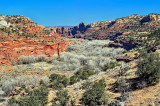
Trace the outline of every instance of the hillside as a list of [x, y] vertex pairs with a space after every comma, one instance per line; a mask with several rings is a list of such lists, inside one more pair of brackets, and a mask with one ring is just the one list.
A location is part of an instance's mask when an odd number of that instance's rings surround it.
[[160, 14], [150, 14], [146, 16], [134, 15], [110, 21], [98, 22], [87, 25], [84, 23], [80, 23], [79, 25], [72, 28], [68, 27], [45, 27], [35, 23], [27, 17], [18, 15], [12, 16], [0, 15], [0, 105], [3, 106], [125, 106], [159, 106], [160, 104], [160, 46]]
[[43, 26], [35, 23], [27, 17], [18, 15], [14, 16], [12, 16], [0, 15], [0, 64], [3, 65], [7, 65], [9, 66], [14, 64], [19, 60], [20, 56], [24, 56], [33, 55], [33, 56], [40, 55], [45, 55], [50, 56], [59, 52], [57, 50], [58, 48], [60, 53], [61, 52], [65, 51], [65, 46], [73, 42], [67, 41], [66, 41], [62, 38], [57, 33], [53, 31], [49, 31]]
[[143, 36], [150, 34], [150, 32], [154, 31], [160, 28], [160, 14], [151, 14], [144, 16], [143, 16], [135, 14], [133, 15], [122, 18], [119, 18], [112, 21], [106, 21], [98, 22], [87, 25], [84, 23], [80, 23], [79, 25], [72, 28], [64, 28], [57, 30], [57, 33], [59, 33], [63, 36], [65, 36], [77, 38], [82, 38], [91, 40], [96, 39], [102, 40], [109, 39], [114, 41], [115, 43], [112, 45], [116, 47], [117, 46], [120, 44], [126, 49], [131, 49], [137, 46], [137, 45], [141, 45], [143, 42], [141, 38], [139, 37], [146, 38]]

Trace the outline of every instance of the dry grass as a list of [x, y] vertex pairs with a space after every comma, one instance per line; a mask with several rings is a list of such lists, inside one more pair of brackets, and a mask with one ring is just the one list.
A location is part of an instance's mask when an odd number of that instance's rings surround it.
[[147, 87], [143, 89], [135, 91], [130, 92], [131, 97], [130, 98], [130, 99], [127, 104], [127, 106], [131, 105], [136, 106], [141, 104], [142, 102], [143, 104], [143, 106], [149, 106], [147, 105], [152, 104], [154, 106], [159, 106], [160, 104], [158, 105], [154, 104], [157, 102], [160, 102], [160, 83], [154, 86]]

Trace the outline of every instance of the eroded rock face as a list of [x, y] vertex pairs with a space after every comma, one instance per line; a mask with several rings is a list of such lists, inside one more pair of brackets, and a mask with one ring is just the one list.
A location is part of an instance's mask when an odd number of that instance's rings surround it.
[[88, 26], [83, 22], [79, 24], [79, 30], [80, 32], [84, 32], [86, 30], [86, 26]]
[[91, 27], [90, 26], [85, 24], [86, 23], [81, 22], [83, 23], [80, 23], [79, 25], [72, 28], [68, 28], [62, 27], [63, 28], [57, 27], [56, 29], [56, 33], [57, 33], [63, 36], [71, 36], [76, 34], [83, 33], [87, 30], [87, 28]]
[[[61, 41], [61, 37], [58, 35], [51, 35], [53, 36], [43, 37], [42, 37], [38, 39], [32, 40], [34, 39], [22, 39], [13, 41], [8, 39], [9, 40], [5, 39], [7, 40], [3, 42], [0, 42], [0, 65], [7, 65], [9, 66], [13, 64], [11, 63], [18, 60], [20, 56], [26, 56], [33, 55], [31, 56], [41, 55], [45, 55], [49, 57], [53, 56], [54, 54], [58, 54], [58, 50], [59, 48], [59, 53], [67, 51], [65, 47], [71, 44], [72, 44], [72, 42], [66, 41]], [[44, 41], [45, 43], [42, 42]]]

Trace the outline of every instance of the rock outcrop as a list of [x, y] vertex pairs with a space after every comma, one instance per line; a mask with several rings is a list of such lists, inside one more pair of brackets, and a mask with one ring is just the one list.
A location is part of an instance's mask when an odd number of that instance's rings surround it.
[[12, 16], [0, 15], [0, 65], [7, 65], [9, 66], [16, 62], [19, 58], [21, 56], [25, 56], [34, 55], [32, 56], [41, 55], [46, 55], [49, 57], [50, 57], [55, 54], [59, 53], [64, 52], [66, 51], [65, 46], [66, 46], [72, 43], [73, 42], [66, 41], [61, 38], [58, 33], [64, 34], [67, 33], [66, 29], [61, 30], [61, 27], [58, 31], [58, 29], [45, 27], [41, 25], [39, 25], [33, 22], [33, 21], [26, 17], [18, 15], [14, 16]]
[[[133, 48], [142, 43], [142, 39], [139, 39], [139, 37], [143, 37], [143, 36], [148, 34], [151, 32], [160, 28], [160, 14], [151, 14], [144, 16], [143, 16], [135, 14], [133, 15], [122, 18], [117, 19], [112, 21], [104, 21], [90, 24], [86, 25], [87, 24], [82, 23], [77, 26], [76, 26], [73, 28], [68, 29], [68, 33], [70, 31], [72, 35], [72, 37], [87, 39], [91, 40], [94, 39], [102, 39], [100, 40], [108, 39], [112, 40], [116, 42], [119, 41], [118, 43], [123, 44], [123, 47], [127, 49], [129, 49]], [[66, 36], [68, 34], [66, 33], [65, 33]], [[62, 36], [64, 35], [62, 34], [61, 34]], [[115, 47], [117, 46], [116, 44]]]
[[41, 36], [45, 35], [49, 33], [52, 33], [53, 35], [53, 31], [46, 31], [44, 26], [40, 25], [35, 23], [27, 17], [20, 15], [10, 16], [4, 15], [0, 15], [0, 30], [2, 30], [10, 35], [13, 33], [17, 33], [16, 34], [24, 36], [24, 35], [29, 36]]

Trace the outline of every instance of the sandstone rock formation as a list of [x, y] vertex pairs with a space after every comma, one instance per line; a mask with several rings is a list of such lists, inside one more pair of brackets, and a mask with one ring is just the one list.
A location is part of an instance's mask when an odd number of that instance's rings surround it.
[[[139, 39], [139, 37], [143, 37], [143, 36], [148, 34], [151, 32], [160, 28], [160, 14], [151, 14], [144, 16], [143, 16], [135, 14], [133, 15], [122, 18], [116, 19], [112, 21], [105, 21], [89, 24], [87, 25], [83, 23], [81, 23], [73, 28], [68, 29], [67, 32], [71, 31], [72, 37], [79, 38], [90, 39], [88, 40], [97, 39], [103, 39], [101, 40], [107, 39], [114, 40], [112, 41], [118, 42], [124, 45], [124, 48], [129, 49], [133, 48], [142, 43], [142, 40]], [[59, 34], [63, 36], [63, 33], [61, 33]], [[67, 35], [67, 33], [64, 34]], [[70, 35], [69, 33], [68, 35]]]
[[20, 15], [10, 16], [4, 15], [0, 15], [0, 30], [2, 30], [7, 33], [9, 32], [9, 35], [13, 34], [11, 33], [16, 33], [17, 35], [28, 36], [42, 36], [48, 34], [52, 33], [51, 34], [55, 33], [52, 31], [46, 31], [44, 26], [40, 25], [39, 25], [35, 23], [27, 17]]
[[0, 65], [7, 65], [9, 66], [13, 64], [11, 63], [16, 63], [20, 56], [26, 56], [33, 55], [31, 56], [42, 55], [46, 55], [49, 57], [54, 55], [55, 54], [60, 53], [66, 51], [65, 47], [73, 42], [62, 40], [61, 36], [59, 36], [59, 33], [65, 34], [65, 33], [69, 33], [65, 30], [67, 29], [63, 29], [63, 33], [62, 33], [61, 28], [59, 30], [54, 28], [45, 27], [41, 25], [38, 25], [28, 18], [20, 15], [12, 16], [0, 15]]

